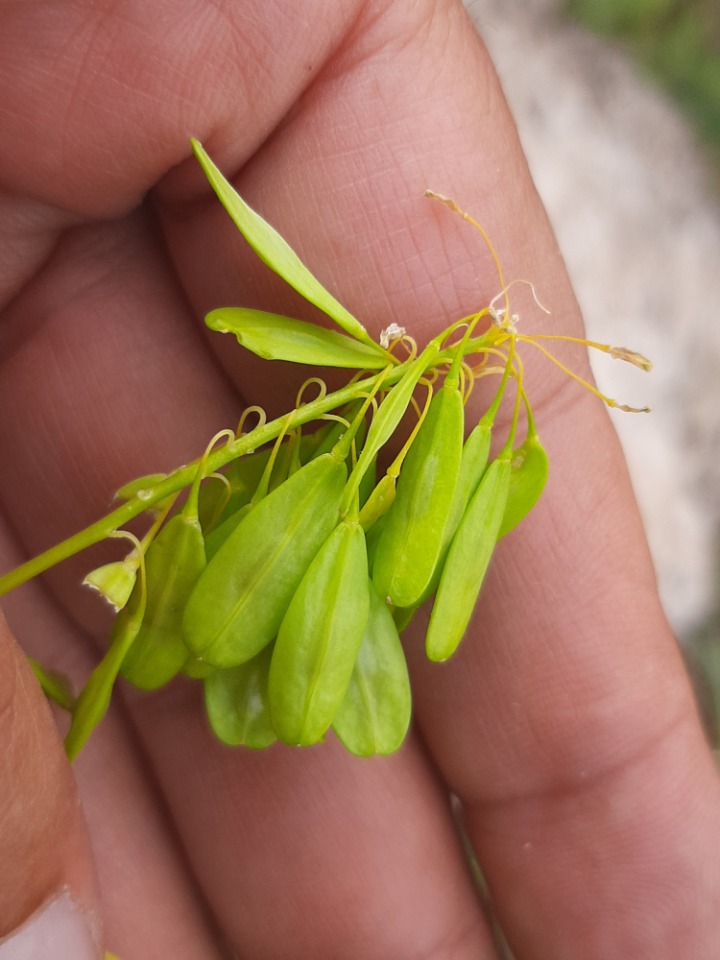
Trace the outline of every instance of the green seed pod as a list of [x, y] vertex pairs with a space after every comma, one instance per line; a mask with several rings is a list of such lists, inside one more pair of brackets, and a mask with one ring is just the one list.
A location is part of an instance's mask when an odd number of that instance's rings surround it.
[[213, 672], [205, 681], [205, 705], [209, 721], [214, 732], [221, 741], [231, 746], [242, 745], [255, 749], [264, 748], [276, 740], [276, 735], [271, 721], [268, 696], [268, 676], [273, 644], [269, 645], [250, 661], [238, 666]]
[[388, 514], [376, 552], [373, 568], [373, 580], [380, 593], [396, 606], [411, 607], [417, 604], [428, 588], [441, 558], [446, 539], [446, 530], [452, 511], [463, 447], [463, 403], [461, 394], [457, 387], [445, 384], [433, 397], [425, 419], [403, 464], [398, 481], [395, 500]]
[[122, 619], [117, 618], [113, 627], [110, 646], [104, 658], [95, 669], [74, 704], [71, 726], [65, 739], [65, 750], [70, 761], [74, 760], [93, 731], [104, 718], [110, 703], [113, 688], [123, 662], [136, 638], [141, 626], [145, 610], [145, 591], [141, 589], [133, 593], [125, 610], [129, 611]]
[[247, 503], [241, 507], [225, 519], [217, 526], [213, 528], [206, 538], [205, 545], [207, 563], [211, 560], [233, 532], [252, 507], [252, 503]]
[[28, 662], [46, 697], [66, 711], [73, 711], [75, 704], [75, 698], [72, 691], [72, 686], [68, 677], [60, 672], [44, 667], [34, 658], [28, 657]]
[[375, 486], [371, 493], [363, 505], [359, 515], [359, 522], [366, 531], [374, 527], [381, 518], [386, 515], [395, 500], [397, 479], [394, 475], [386, 473]]
[[292, 745], [307, 745], [320, 741], [330, 726], [347, 689], [359, 648], [362, 642], [369, 611], [369, 585], [365, 539], [359, 523], [346, 520], [339, 524], [327, 539], [309, 567], [290, 604], [280, 627], [270, 668], [269, 693], [273, 725], [280, 739]]
[[471, 618], [495, 545], [507, 502], [511, 469], [509, 456], [501, 456], [490, 464], [468, 506], [450, 546], [442, 573], [426, 636], [426, 650], [429, 660], [442, 661], [451, 656], [460, 642]]
[[358, 501], [361, 506], [365, 505], [375, 489], [377, 481], [377, 462], [373, 461], [364, 474], [360, 482], [358, 490]]
[[366, 540], [368, 556], [368, 563], [370, 571], [373, 569], [374, 559], [378, 544], [380, 540], [387, 517], [386, 513], [378, 518], [366, 533]]
[[508, 500], [498, 536], [498, 539], [504, 536], [517, 526], [533, 508], [541, 496], [548, 477], [549, 465], [547, 454], [540, 442], [536, 433], [531, 433], [519, 448], [513, 451]]
[[191, 655], [189, 656], [182, 669], [183, 674], [193, 679], [205, 679], [218, 670], [218, 668], [214, 667], [203, 660]]
[[310, 562], [337, 523], [339, 503], [347, 475], [346, 465], [331, 453], [309, 462], [260, 502], [246, 515], [207, 565], [190, 596], [183, 619], [183, 633], [190, 652], [216, 667], [235, 666], [252, 658], [275, 637], [288, 605]]
[[185, 604], [206, 563], [205, 551], [202, 533], [198, 519], [181, 513], [171, 518], [150, 545], [145, 558], [147, 597], [145, 615], [136, 639], [122, 665], [121, 671], [127, 680], [140, 689], [155, 689], [162, 686], [180, 672], [188, 657], [188, 651], [182, 638], [181, 623]]
[[394, 621], [386, 605], [371, 584], [368, 623], [347, 691], [333, 720], [333, 729], [346, 748], [357, 756], [386, 755], [394, 752], [400, 747], [407, 732], [411, 715], [411, 692], [406, 660]]
[[418, 608], [416, 607], [395, 607], [392, 611], [392, 617], [396, 627], [398, 634], [402, 634], [404, 631], [410, 624]]
[[458, 478], [452, 517], [449, 525], [451, 537], [454, 533], [471, 498], [475, 492], [486, 469], [490, 450], [492, 427], [482, 419], [471, 432], [464, 444]]
[[[481, 480], [486, 467], [490, 449], [492, 425], [483, 418], [476, 426], [465, 441], [452, 510], [445, 533], [445, 540], [440, 558], [430, 583], [414, 608], [399, 608], [393, 614], [400, 633], [408, 626], [415, 609], [427, 600], [437, 589], [449, 546], [470, 500]], [[402, 616], [401, 610], [407, 610], [406, 615]]]
[[408, 364], [406, 370], [398, 382], [387, 394], [380, 404], [372, 419], [360, 456], [351, 474], [343, 499], [343, 507], [341, 511], [344, 515], [353, 503], [364, 474], [375, 462], [378, 452], [391, 437], [399, 425], [409, 406], [415, 389], [420, 379], [437, 354], [438, 350], [437, 343], [432, 341], [419, 356]]

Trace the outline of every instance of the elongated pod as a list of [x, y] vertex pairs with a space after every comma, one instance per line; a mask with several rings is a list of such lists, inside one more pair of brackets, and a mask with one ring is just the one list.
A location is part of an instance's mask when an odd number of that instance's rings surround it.
[[387, 606], [371, 584], [368, 622], [347, 690], [333, 721], [333, 729], [346, 748], [357, 756], [388, 755], [399, 748], [408, 730], [411, 714], [411, 695], [407, 664], [396, 626]]
[[223, 742], [231, 746], [242, 745], [255, 749], [264, 748], [277, 739], [270, 716], [268, 693], [268, 673], [273, 646], [270, 644], [257, 655], [245, 663], [235, 667], [214, 671], [205, 681], [205, 705], [210, 724], [217, 737]]
[[[138, 633], [122, 664], [121, 673], [134, 685], [143, 689], [155, 689], [165, 684], [180, 671], [188, 657], [188, 650], [182, 638], [181, 626], [185, 604], [205, 565], [205, 552], [202, 533], [198, 520], [180, 514], [171, 518], [150, 545], [145, 560], [147, 595], [145, 613]], [[119, 621], [123, 621], [128, 607], [117, 616]]]
[[364, 634], [369, 612], [369, 585], [366, 548], [364, 534], [358, 522], [346, 520], [337, 526], [315, 557], [292, 599], [279, 631], [270, 668], [269, 691], [273, 724], [280, 739], [293, 745], [309, 745], [322, 739], [345, 695]]
[[214, 666], [223, 667], [235, 666], [250, 659], [275, 637], [291, 599], [312, 559], [337, 523], [339, 503], [347, 475], [346, 465], [332, 454], [327, 454], [307, 463], [253, 508], [242, 520], [208, 564], [189, 598], [182, 624], [184, 638], [191, 652]]
[[426, 416], [401, 469], [394, 501], [389, 511], [376, 549], [372, 576], [379, 593], [395, 606], [412, 607], [421, 599], [430, 584], [441, 557], [446, 540], [446, 531], [452, 513], [463, 446], [463, 399], [458, 387], [446, 383], [433, 397]]
[[451, 656], [458, 646], [469, 623], [497, 540], [507, 501], [511, 467], [509, 455], [497, 458], [488, 467], [461, 520], [448, 552], [441, 576], [426, 635], [426, 651], [429, 660], [442, 661]]
[[533, 432], [512, 454], [512, 464], [507, 505], [500, 528], [498, 539], [504, 536], [517, 526], [533, 508], [541, 496], [547, 481], [549, 469], [548, 457], [536, 433]]

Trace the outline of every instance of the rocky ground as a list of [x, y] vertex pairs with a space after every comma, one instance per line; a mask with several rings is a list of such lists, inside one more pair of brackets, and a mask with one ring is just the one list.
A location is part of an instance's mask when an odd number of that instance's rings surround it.
[[656, 368], [648, 378], [599, 356], [595, 373], [603, 392], [631, 403], [653, 405], [651, 416], [612, 414], [625, 449], [658, 572], [661, 591], [669, 617], [680, 637], [688, 637], [718, 609], [718, 548], [720, 528], [720, 376], [720, 203], [692, 130], [672, 104], [620, 52], [563, 19], [559, 0], [472, 0], [467, 4], [495, 61], [512, 108], [535, 181], [555, 227], [592, 339], [633, 347], [652, 358]]

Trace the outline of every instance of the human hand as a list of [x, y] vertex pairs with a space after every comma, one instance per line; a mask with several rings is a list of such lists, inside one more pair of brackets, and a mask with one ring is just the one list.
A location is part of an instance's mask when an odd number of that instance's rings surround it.
[[[409, 635], [416, 725], [400, 753], [359, 762], [332, 740], [307, 751], [276, 747], [260, 753], [225, 749], [208, 733], [195, 687], [179, 682], [156, 694], [125, 693], [74, 766], [90, 842], [47, 710], [6, 630], [0, 650], [1, 804], [0, 924], [2, 937], [64, 888], [122, 960], [228, 956], [342, 958], [492, 957], [490, 935], [456, 836], [447, 794], [461, 798], [465, 825], [491, 889], [494, 907], [518, 959], [713, 958], [720, 936], [720, 819], [717, 780], [679, 656], [660, 609], [643, 535], [614, 433], [599, 403], [532, 355], [525, 374], [551, 464], [551, 481], [538, 509], [498, 547], [471, 632], [447, 665], [430, 665]], [[500, 253], [507, 277], [532, 279], [554, 315], [543, 328], [579, 334], [578, 310], [491, 67], [468, 19], [455, 4], [326, 3], [271, 5], [249, 1], [241, 5], [154, 4], [151, 13], [128, 4], [6, 4], [0, 13], [0, 106], [6, 145], [0, 158], [2, 345], [3, 555], [8, 568], [102, 514], [110, 492], [129, 478], [188, 461], [249, 402], [280, 414], [291, 406], [298, 383], [288, 370], [270, 381], [265, 368], [223, 340], [206, 339], [197, 318], [219, 304], [243, 304], [307, 317], [307, 308], [246, 251], [189, 156], [189, 136], [196, 135], [243, 192], [374, 334], [396, 320], [420, 340], [498, 294], [497, 274], [477, 235], [422, 198], [427, 186], [453, 196], [482, 221]], [[95, 663], [107, 626], [102, 609], [76, 586], [91, 564], [81, 556], [3, 601], [16, 635], [40, 658], [81, 679]], [[47, 923], [55, 956], [83, 956], [60, 925], [62, 907]], [[19, 957], [12, 939], [0, 946], [1, 960]], [[530, 331], [535, 318], [529, 300], [521, 322]]]

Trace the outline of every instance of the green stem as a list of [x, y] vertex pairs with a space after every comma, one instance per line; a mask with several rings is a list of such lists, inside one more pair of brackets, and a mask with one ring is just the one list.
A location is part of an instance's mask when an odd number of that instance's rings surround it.
[[[0, 597], [65, 559], [103, 540], [157, 503], [191, 485], [196, 477], [199, 463], [204, 457], [199, 457], [193, 462], [174, 471], [164, 479], [143, 492], [142, 498], [136, 495], [106, 516], [0, 577]], [[372, 390], [381, 377], [383, 388], [394, 385], [401, 379], [409, 361], [405, 361], [389, 370], [384, 370], [310, 402], [295, 410], [293, 416], [293, 426], [300, 426], [313, 421], [357, 398], [358, 393]], [[207, 456], [205, 469], [208, 475], [218, 471], [229, 463], [275, 439], [286, 425], [288, 415], [284, 414], [225, 445]], [[468, 341], [463, 348], [463, 354], [479, 353], [488, 346], [490, 332]], [[428, 369], [452, 360], [458, 348], [456, 346], [435, 354], [428, 365]]]

